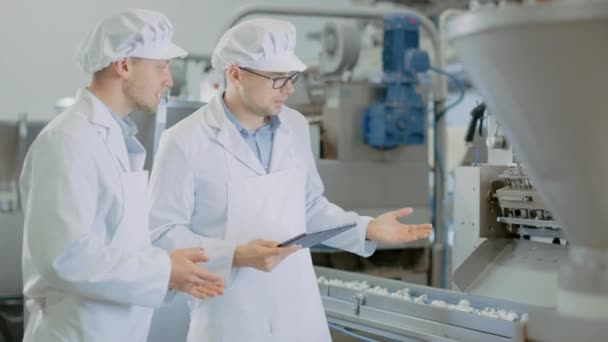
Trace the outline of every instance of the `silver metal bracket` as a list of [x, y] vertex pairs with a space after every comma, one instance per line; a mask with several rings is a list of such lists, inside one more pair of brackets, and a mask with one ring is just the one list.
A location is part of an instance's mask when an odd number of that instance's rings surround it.
[[353, 298], [354, 300], [354, 310], [353, 308], [354, 314], [358, 316], [360, 312], [360, 307], [365, 304], [365, 295], [361, 293], [357, 293]]

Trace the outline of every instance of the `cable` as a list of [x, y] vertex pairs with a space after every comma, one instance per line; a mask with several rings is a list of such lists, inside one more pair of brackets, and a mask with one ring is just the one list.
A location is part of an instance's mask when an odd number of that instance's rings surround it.
[[344, 328], [332, 323], [328, 323], [328, 324], [330, 328], [338, 331], [355, 338], [362, 341], [369, 342], [379, 342], [379, 341], [362, 336], [352, 332]]
[[460, 93], [459, 98], [451, 104], [447, 106], [440, 112], [435, 114], [435, 121], [439, 120], [450, 110], [461, 102], [464, 98], [466, 90], [463, 84], [453, 75], [441, 69], [435, 67], [431, 67], [428, 69], [439, 74], [447, 77], [453, 81], [459, 89]]

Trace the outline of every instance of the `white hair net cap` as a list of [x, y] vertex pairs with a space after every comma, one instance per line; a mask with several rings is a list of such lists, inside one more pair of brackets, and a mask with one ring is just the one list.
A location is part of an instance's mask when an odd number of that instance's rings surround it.
[[278, 20], [257, 18], [242, 22], [227, 30], [220, 39], [212, 55], [211, 63], [214, 69], [223, 70], [232, 65], [263, 71], [276, 72], [305, 71], [306, 66], [294, 53], [296, 42], [296, 29], [290, 22]]
[[173, 26], [166, 16], [158, 12], [141, 9], [129, 9], [121, 13], [108, 17], [97, 24], [95, 28], [90, 32], [78, 51], [77, 55], [80, 66], [86, 72], [93, 73], [102, 69], [115, 62], [127, 57], [135, 57], [166, 60], [187, 55], [186, 51], [172, 42]]

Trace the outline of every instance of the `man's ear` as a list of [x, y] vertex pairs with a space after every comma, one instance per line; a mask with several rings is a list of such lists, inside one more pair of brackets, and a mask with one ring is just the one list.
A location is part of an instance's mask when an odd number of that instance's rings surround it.
[[225, 73], [226, 79], [226, 85], [230, 84], [231, 83], [237, 86], [240, 85], [241, 79], [241, 71], [238, 67], [233, 65], [234, 66], [229, 66]]
[[129, 63], [128, 58], [124, 58], [120, 60], [112, 63], [112, 67], [116, 75], [117, 75], [122, 78], [126, 77], [126, 76], [129, 72], [131, 69], [131, 63]]

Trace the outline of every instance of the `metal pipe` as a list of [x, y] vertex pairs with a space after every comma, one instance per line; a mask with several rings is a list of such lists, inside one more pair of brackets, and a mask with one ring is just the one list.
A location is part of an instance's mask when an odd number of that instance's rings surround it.
[[14, 172], [14, 180], [15, 202], [15, 210], [21, 210], [21, 196], [18, 185], [20, 174], [24, 163], [28, 148], [27, 143], [28, 133], [28, 127], [27, 125], [28, 121], [27, 117], [27, 113], [23, 112], [18, 114], [17, 127], [18, 131], [17, 142], [17, 148]]
[[[434, 194], [435, 222], [437, 233], [435, 243], [432, 250], [432, 264], [431, 285], [439, 287], [451, 288], [451, 272], [450, 253], [451, 247], [448, 242], [447, 222], [442, 219], [445, 216], [443, 199], [445, 198], [445, 182], [447, 171], [447, 158], [443, 158], [442, 169], [438, 168], [440, 158], [447, 155], [447, 133], [446, 116], [442, 114], [439, 119], [434, 122], [434, 132], [437, 136], [436, 140], [438, 155], [433, 154], [434, 158]], [[446, 28], [447, 21], [451, 18], [464, 12], [460, 10], [448, 9], [439, 16], [438, 26], [439, 46], [441, 60], [438, 64], [440, 69], [444, 70], [446, 59], [444, 52], [447, 51], [448, 43]], [[440, 77], [439, 86], [444, 93], [439, 94], [444, 95], [438, 98], [434, 104], [435, 116], [445, 110], [445, 99], [447, 95], [447, 79], [443, 76], [437, 75], [434, 77]]]

